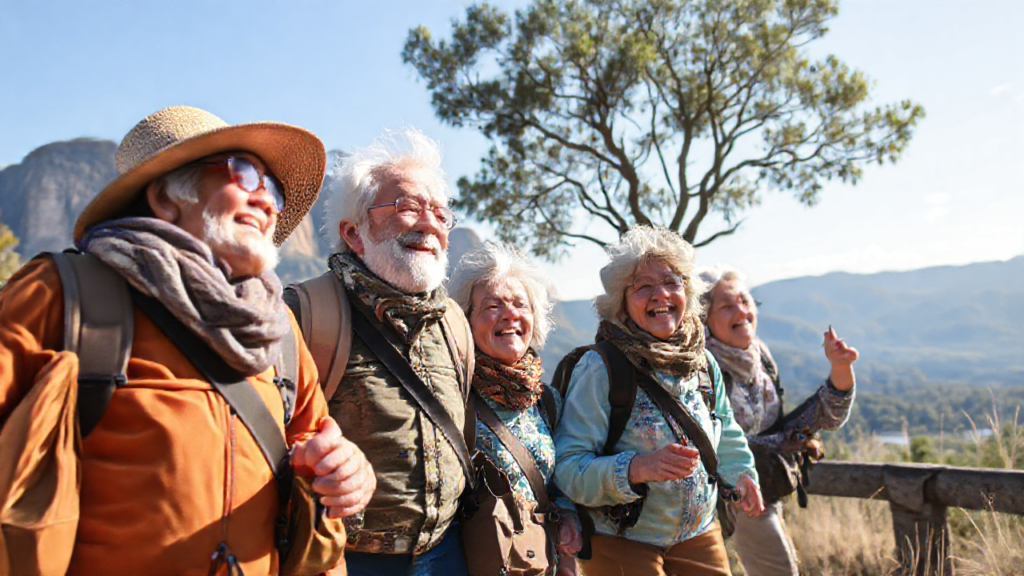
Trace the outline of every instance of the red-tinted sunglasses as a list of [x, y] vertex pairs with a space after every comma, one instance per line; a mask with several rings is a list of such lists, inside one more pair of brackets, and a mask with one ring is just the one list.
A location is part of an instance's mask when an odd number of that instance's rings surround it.
[[272, 196], [275, 209], [279, 213], [283, 212], [285, 207], [285, 198], [280, 183], [272, 176], [268, 174], [262, 174], [250, 160], [242, 157], [230, 157], [221, 161], [195, 162], [195, 164], [213, 166], [226, 165], [232, 181], [242, 189], [251, 194], [261, 189], [265, 189]]

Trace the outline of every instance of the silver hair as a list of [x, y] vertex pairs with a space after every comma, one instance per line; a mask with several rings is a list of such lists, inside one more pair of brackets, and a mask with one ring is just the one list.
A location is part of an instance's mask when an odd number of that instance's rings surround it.
[[664, 228], [645, 226], [635, 226], [620, 238], [619, 242], [606, 248], [611, 260], [599, 271], [605, 293], [595, 298], [595, 307], [599, 317], [610, 322], [623, 323], [628, 317], [625, 305], [625, 291], [632, 283], [638, 268], [651, 261], [665, 262], [675, 273], [683, 276], [686, 305], [686, 314], [702, 315], [701, 296], [704, 291], [704, 283], [694, 275], [694, 249], [675, 232]]
[[333, 181], [325, 207], [324, 227], [321, 232], [330, 244], [339, 252], [349, 251], [347, 243], [339, 235], [339, 225], [341, 221], [350, 221], [358, 226], [367, 221], [368, 208], [373, 204], [381, 182], [386, 176], [397, 173], [426, 187], [431, 194], [438, 195], [447, 200], [449, 190], [447, 176], [442, 167], [442, 155], [439, 143], [414, 127], [406, 126], [396, 131], [386, 130], [368, 146], [357, 149], [339, 159], [333, 170]]
[[473, 289], [479, 285], [486, 285], [512, 279], [520, 281], [525, 289], [534, 316], [531, 346], [536, 350], [542, 349], [548, 336], [555, 326], [553, 318], [554, 301], [552, 283], [528, 258], [524, 253], [506, 244], [488, 242], [465, 254], [455, 267], [448, 288], [449, 295], [454, 299], [468, 316], [471, 312]]
[[745, 275], [733, 267], [722, 264], [712, 266], [700, 267], [695, 273], [705, 285], [704, 291], [701, 297], [701, 302], [704, 309], [702, 317], [705, 322], [712, 305], [712, 294], [715, 288], [723, 281], [732, 281], [738, 284], [749, 306], [756, 312], [756, 303], [748, 286]]
[[167, 194], [171, 199], [191, 205], [197, 203], [205, 165], [188, 164], [167, 173], [161, 177], [164, 183]]

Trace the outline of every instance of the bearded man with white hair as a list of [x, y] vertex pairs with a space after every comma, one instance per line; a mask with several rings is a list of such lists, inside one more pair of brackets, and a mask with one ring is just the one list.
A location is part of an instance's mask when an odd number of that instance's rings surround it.
[[363, 513], [347, 519], [348, 545], [345, 555], [350, 575], [459, 575], [467, 572], [456, 513], [472, 467], [463, 428], [467, 428], [465, 407], [472, 368], [472, 340], [465, 317], [442, 285], [447, 269], [448, 235], [456, 220], [448, 206], [447, 187], [438, 144], [414, 128], [382, 134], [375, 142], [346, 156], [336, 170], [336, 187], [328, 201], [325, 231], [336, 244], [337, 253], [330, 256], [328, 274], [286, 290], [285, 299], [295, 311], [319, 369], [331, 413], [351, 440], [363, 450], [377, 474], [377, 490]]

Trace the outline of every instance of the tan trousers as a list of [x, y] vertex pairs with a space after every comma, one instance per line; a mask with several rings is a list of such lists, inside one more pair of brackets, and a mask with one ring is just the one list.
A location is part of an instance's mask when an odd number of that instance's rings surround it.
[[581, 561], [582, 569], [586, 576], [731, 576], [730, 566], [720, 528], [715, 524], [712, 528], [700, 535], [677, 544], [665, 551], [655, 546], [616, 537], [597, 535], [592, 536], [593, 559]]
[[797, 557], [783, 518], [783, 504], [779, 502], [766, 507], [765, 513], [761, 517], [749, 518], [735, 505], [730, 506], [730, 514], [735, 525], [735, 533], [731, 536], [747, 576], [798, 576], [799, 571]]

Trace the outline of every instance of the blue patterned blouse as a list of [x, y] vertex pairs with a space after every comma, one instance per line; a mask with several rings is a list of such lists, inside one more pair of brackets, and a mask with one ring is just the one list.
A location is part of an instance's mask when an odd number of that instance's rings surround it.
[[[549, 497], [557, 507], [576, 511], [573, 503], [561, 494], [551, 481], [555, 463], [556, 452], [552, 434], [543, 415], [543, 402], [539, 402], [522, 411], [506, 408], [485, 397], [484, 401], [493, 408], [500, 419], [525, 446], [533, 456], [538, 468], [548, 484]], [[500, 470], [508, 475], [513, 492], [520, 502], [536, 502], [536, 498], [527, 478], [512, 456], [489, 427], [478, 416], [477, 421], [477, 447]], [[557, 412], [562, 412], [562, 399], [559, 393], [552, 389]]]
[[[575, 502], [592, 507], [628, 503], [640, 497], [631, 487], [628, 478], [629, 463], [636, 454], [647, 454], [678, 441], [662, 412], [641, 387], [637, 392], [636, 402], [615, 454], [601, 455], [608, 431], [611, 406], [608, 399], [609, 383], [607, 372], [600, 355], [589, 350], [574, 368], [567, 392], [564, 411], [555, 436], [558, 455], [555, 477], [559, 488]], [[666, 548], [704, 533], [714, 521], [718, 490], [707, 482], [707, 473], [699, 463], [695, 472], [689, 477], [679, 480], [648, 483], [649, 491], [637, 524], [622, 535], [628, 539]], [[753, 456], [749, 449], [742, 430], [734, 419], [718, 366], [712, 356], [708, 354], [709, 368], [713, 375], [719, 421], [713, 421], [699, 391], [697, 375], [686, 381], [661, 373], [654, 373], [655, 380], [678, 398], [694, 415], [715, 446], [719, 461], [719, 475], [734, 487], [743, 474], [757, 480]], [[617, 535], [616, 526], [601, 514], [592, 514], [597, 534]]]

